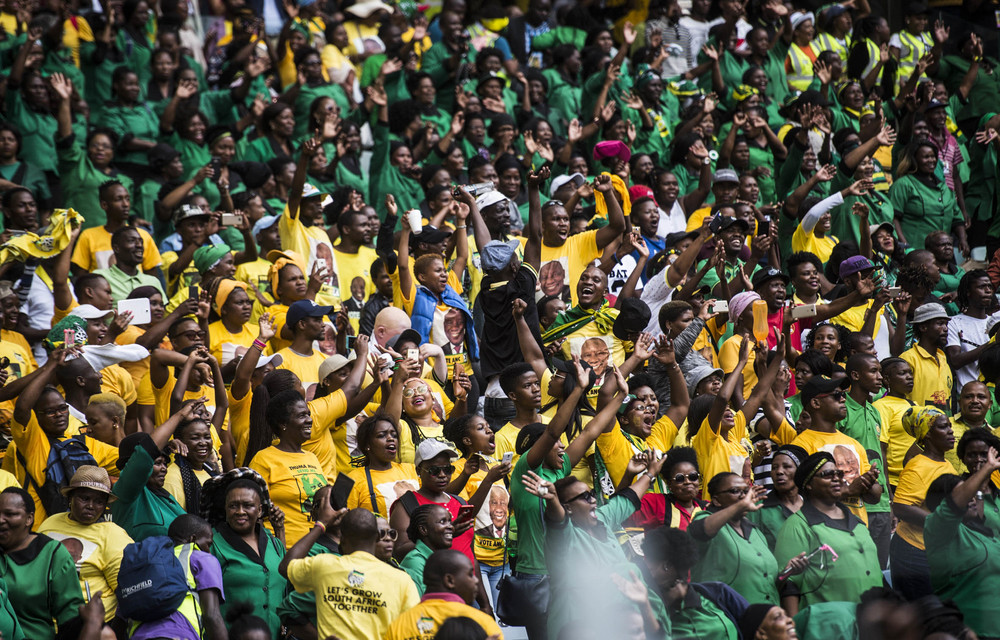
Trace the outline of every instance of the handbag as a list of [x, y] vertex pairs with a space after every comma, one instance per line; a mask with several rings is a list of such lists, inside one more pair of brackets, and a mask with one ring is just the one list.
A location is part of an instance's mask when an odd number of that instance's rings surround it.
[[[520, 576], [515, 573], [506, 574], [507, 554], [509, 543], [509, 525], [505, 533], [504, 574], [498, 582], [498, 596], [495, 608], [496, 617], [506, 626], [517, 627], [528, 626], [534, 617], [532, 613], [537, 612], [544, 614], [548, 608], [550, 589], [550, 576]], [[539, 498], [540, 512], [543, 532], [545, 527], [544, 512], [544, 502]]]

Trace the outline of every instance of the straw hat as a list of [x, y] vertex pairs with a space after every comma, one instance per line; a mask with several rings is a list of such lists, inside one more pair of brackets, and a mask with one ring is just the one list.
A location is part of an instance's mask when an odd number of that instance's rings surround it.
[[110, 478], [108, 472], [102, 467], [90, 465], [83, 465], [77, 469], [70, 481], [69, 485], [60, 489], [61, 493], [67, 497], [74, 489], [85, 488], [104, 493], [109, 495], [109, 503], [117, 499], [111, 494], [112, 490]]

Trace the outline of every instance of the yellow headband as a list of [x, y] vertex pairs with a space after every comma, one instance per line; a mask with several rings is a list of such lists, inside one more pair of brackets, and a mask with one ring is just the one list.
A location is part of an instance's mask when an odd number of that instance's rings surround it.
[[244, 282], [227, 278], [218, 280], [215, 297], [216, 310], [221, 315], [223, 306], [235, 289], [241, 289], [245, 292], [248, 292], [249, 286]]

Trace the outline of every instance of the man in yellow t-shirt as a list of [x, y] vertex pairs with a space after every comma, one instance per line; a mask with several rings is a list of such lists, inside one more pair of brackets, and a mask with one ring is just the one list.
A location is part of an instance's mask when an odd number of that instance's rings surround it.
[[888, 389], [888, 394], [872, 403], [881, 415], [883, 424], [887, 425], [881, 435], [888, 474], [890, 486], [895, 487], [903, 468], [906, 454], [915, 443], [915, 439], [902, 428], [902, 415], [915, 404], [907, 398], [912, 392], [914, 384], [913, 371], [909, 364], [900, 358], [888, 358], [882, 361], [882, 370], [884, 385]]
[[[317, 594], [316, 611], [318, 636], [324, 638], [331, 636], [352, 640], [384, 638], [391, 623], [405, 611], [419, 604], [420, 598], [416, 586], [406, 573], [378, 559], [375, 554], [379, 538], [378, 524], [375, 514], [363, 508], [352, 509], [340, 518], [330, 505], [328, 490], [316, 494], [315, 520], [324, 524], [315, 526], [287, 552], [278, 569], [299, 593], [312, 591]], [[339, 525], [341, 534], [340, 550], [343, 555], [325, 554], [306, 557], [314, 542], [330, 527]]]
[[610, 176], [602, 175], [595, 177], [595, 190], [603, 194], [608, 210], [608, 224], [597, 230], [588, 231], [570, 236], [570, 217], [563, 204], [555, 199], [542, 204], [542, 243], [539, 274], [539, 286], [545, 295], [561, 295], [565, 301], [571, 300], [574, 306], [578, 301], [578, 290], [573, 288], [572, 283], [576, 283], [589, 265], [599, 258], [604, 248], [621, 236], [625, 229], [624, 214], [613, 189]]
[[455, 617], [467, 617], [479, 624], [490, 637], [502, 640], [503, 634], [492, 617], [470, 606], [478, 592], [479, 584], [478, 571], [471, 561], [461, 552], [453, 549], [437, 550], [427, 559], [423, 572], [423, 582], [426, 587], [424, 596], [418, 605], [400, 615], [390, 626], [384, 640], [433, 640], [438, 629], [445, 620]]
[[928, 405], [935, 406], [947, 415], [951, 415], [951, 400], [954, 376], [943, 349], [947, 339], [949, 317], [943, 305], [936, 303], [927, 303], [917, 308], [914, 313], [912, 323], [915, 340], [914, 346], [901, 354], [900, 358], [906, 361], [913, 370], [914, 387], [908, 397], [917, 405]]
[[319, 378], [319, 368], [327, 357], [321, 352], [313, 348], [313, 342], [324, 338], [326, 331], [326, 325], [322, 319], [334, 310], [332, 306], [321, 306], [310, 300], [300, 300], [291, 305], [286, 316], [286, 325], [294, 335], [291, 345], [277, 352], [282, 358], [282, 363], [276, 368], [290, 370], [298, 376], [306, 393], [306, 400], [310, 401], [314, 397]]
[[[73, 252], [71, 261], [76, 274], [88, 271], [92, 272], [101, 269], [107, 269], [113, 262], [113, 251], [111, 241], [113, 233], [105, 226], [87, 228], [81, 233]], [[141, 268], [143, 272], [154, 273], [157, 268], [161, 266], [163, 261], [154, 241], [150, 234], [140, 227], [135, 227], [142, 239], [142, 259]]]

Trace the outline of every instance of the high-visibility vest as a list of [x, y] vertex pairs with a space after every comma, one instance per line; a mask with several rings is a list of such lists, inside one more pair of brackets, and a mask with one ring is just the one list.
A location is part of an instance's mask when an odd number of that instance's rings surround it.
[[786, 59], [786, 74], [790, 88], [797, 91], [806, 91], [814, 78], [813, 63], [819, 53], [811, 42], [808, 46], [808, 53], [793, 42], [789, 48]]
[[[865, 39], [864, 41], [868, 54], [868, 62], [862, 74], [862, 79], [864, 79], [875, 67], [878, 63], [880, 58], [880, 47], [870, 39]], [[877, 74], [876, 83], [880, 83], [883, 77], [884, 65]]]
[[831, 34], [821, 31], [813, 41], [813, 47], [821, 51], [828, 50], [837, 53], [841, 60], [843, 65], [846, 65], [851, 44], [851, 35], [847, 34], [843, 43]]
[[916, 36], [906, 31], [900, 31], [898, 35], [903, 46], [900, 52], [900, 58], [898, 64], [897, 78], [900, 85], [904, 84], [916, 68], [918, 61], [933, 48], [933, 40], [929, 33], [923, 33]]
[[[193, 543], [174, 546], [174, 552], [184, 570], [189, 590], [177, 612], [182, 614], [196, 632], [199, 638], [203, 636], [202, 613], [196, 582], [191, 567], [191, 556], [196, 547]], [[134, 633], [141, 623], [134, 622], [130, 633]]]

